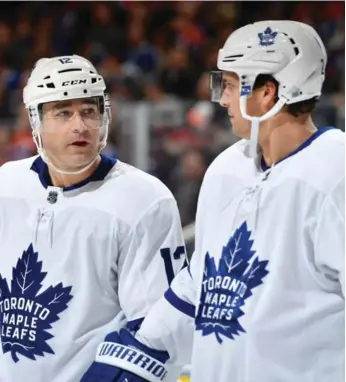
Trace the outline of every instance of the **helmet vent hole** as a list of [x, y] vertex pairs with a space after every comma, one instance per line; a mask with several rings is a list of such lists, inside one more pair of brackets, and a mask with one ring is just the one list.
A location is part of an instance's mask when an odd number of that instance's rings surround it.
[[322, 65], [321, 70], [321, 74], [324, 75], [325, 75], [325, 68], [324, 61], [325, 60], [321, 59], [321, 63]]
[[224, 62], [233, 62], [237, 60], [237, 59], [242, 57], [245, 55], [241, 54], [238, 54], [240, 55], [236, 55], [226, 56], [223, 61]]
[[78, 68], [72, 68], [68, 69], [61, 70], [57, 73], [75, 72], [73, 71], [82, 71], [82, 69]]
[[55, 88], [55, 87], [54, 83], [48, 83], [46, 84], [47, 88]]
[[68, 94], [68, 92], [64, 92], [64, 96], [67, 96]]

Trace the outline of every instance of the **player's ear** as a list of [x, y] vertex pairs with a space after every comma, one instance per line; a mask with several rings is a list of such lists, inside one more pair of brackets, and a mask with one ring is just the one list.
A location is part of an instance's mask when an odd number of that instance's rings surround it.
[[262, 101], [266, 111], [270, 110], [275, 104], [277, 100], [277, 86], [274, 82], [270, 81], [267, 81], [263, 86], [262, 97], [263, 95]]
[[269, 81], [264, 84], [264, 95], [266, 96], [270, 96], [274, 98], [276, 96], [277, 90], [277, 86], [273, 82]]

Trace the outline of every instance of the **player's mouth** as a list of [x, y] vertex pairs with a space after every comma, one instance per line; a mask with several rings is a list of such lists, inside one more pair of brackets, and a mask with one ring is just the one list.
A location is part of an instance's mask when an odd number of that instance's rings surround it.
[[89, 145], [90, 143], [88, 141], [84, 140], [77, 140], [73, 142], [69, 145], [76, 147], [85, 147]]

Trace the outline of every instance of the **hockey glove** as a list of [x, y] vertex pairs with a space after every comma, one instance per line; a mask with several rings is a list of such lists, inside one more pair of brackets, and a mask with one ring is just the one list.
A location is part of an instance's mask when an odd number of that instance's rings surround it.
[[81, 382], [158, 382], [164, 381], [167, 373], [164, 363], [168, 360], [169, 356], [167, 352], [149, 348], [135, 339], [133, 335], [125, 329], [121, 329], [120, 332], [114, 332], [107, 335], [104, 342], [100, 344], [97, 350], [96, 359], [82, 377]]

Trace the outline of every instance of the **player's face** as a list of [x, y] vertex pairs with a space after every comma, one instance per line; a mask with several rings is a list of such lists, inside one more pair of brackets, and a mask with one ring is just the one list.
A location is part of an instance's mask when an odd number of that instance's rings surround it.
[[[240, 138], [250, 138], [251, 122], [242, 117], [240, 109], [240, 92], [239, 79], [237, 74], [228, 72], [224, 72], [223, 75], [224, 90], [219, 104], [226, 109], [230, 118], [233, 133]], [[247, 100], [246, 110], [248, 115], [253, 116], [260, 116], [264, 114], [262, 105], [261, 104], [261, 98], [256, 90], [252, 94]]]
[[43, 105], [42, 126], [40, 130], [43, 148], [44, 148], [48, 157], [55, 165], [64, 170], [69, 171], [77, 170], [89, 164], [97, 155], [99, 151], [100, 141], [100, 129], [102, 118], [96, 98], [89, 98], [87, 99], [78, 99], [54, 102], [51, 102]]

